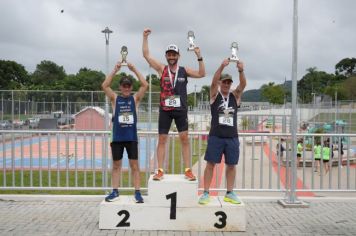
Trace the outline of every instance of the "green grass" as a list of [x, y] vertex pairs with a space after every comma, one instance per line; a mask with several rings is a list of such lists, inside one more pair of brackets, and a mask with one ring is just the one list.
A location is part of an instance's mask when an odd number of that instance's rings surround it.
[[[351, 129], [351, 133], [355, 133], [356, 131], [356, 113], [351, 113], [351, 121], [350, 118], [350, 113], [338, 113], [337, 115], [337, 119], [340, 120], [344, 120], [348, 123], [345, 128], [345, 133], [349, 133]], [[335, 120], [335, 113], [321, 113], [316, 116], [315, 117], [315, 122], [320, 122], [325, 123], [334, 122]], [[314, 118], [313, 118], [309, 120], [314, 122]]]
[[[42, 178], [40, 178], [40, 170], [32, 170], [32, 186], [35, 187], [56, 187], [75, 187], [77, 182], [78, 187], [88, 187], [88, 190], [0, 190], [0, 194], [80, 194], [86, 194], [90, 195], [97, 194], [104, 194], [104, 190], [90, 190], [91, 187], [101, 187], [103, 178], [102, 172], [97, 171], [94, 176], [93, 171], [87, 171], [86, 173], [83, 171], [77, 171], [77, 181], [76, 180], [74, 171], [68, 171], [68, 185], [67, 182], [67, 171], [60, 171], [58, 176], [57, 171], [51, 171], [49, 176], [49, 171], [42, 171]], [[14, 173], [14, 187], [20, 187], [22, 186], [27, 187], [31, 187], [31, 173], [29, 170], [23, 171], [23, 177], [21, 180], [21, 171], [17, 170]], [[13, 175], [12, 171], [6, 171], [6, 187], [13, 187]], [[123, 171], [122, 178], [122, 187], [129, 187], [129, 171]], [[144, 172], [141, 172], [141, 186], [145, 185], [146, 177]], [[4, 180], [4, 175], [2, 171], [0, 174], [0, 185], [3, 186]], [[109, 171], [108, 176], [108, 185], [111, 186], [111, 174]], [[95, 181], [93, 180], [95, 175]], [[86, 186], [85, 183], [85, 178], [86, 180]], [[132, 186], [132, 180], [131, 183]]]

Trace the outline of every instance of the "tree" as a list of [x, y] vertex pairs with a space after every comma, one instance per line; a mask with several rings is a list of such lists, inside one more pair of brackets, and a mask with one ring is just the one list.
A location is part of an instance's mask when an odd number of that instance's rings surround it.
[[271, 82], [266, 85], [263, 85], [261, 88], [262, 92], [261, 93], [262, 97], [263, 97], [273, 104], [283, 104], [284, 102], [285, 91], [281, 85], [276, 85], [272, 82]]
[[335, 75], [326, 73], [327, 72], [321, 71], [317, 71], [317, 67], [312, 67], [307, 69], [308, 73], [304, 75], [300, 81], [298, 81], [297, 85], [299, 97], [300, 97], [302, 101], [308, 103], [312, 102], [313, 97], [313, 93], [317, 94], [321, 94], [324, 92], [324, 88], [328, 86], [332, 86], [339, 80], [335, 79]]
[[335, 65], [335, 71], [336, 75], [340, 75], [339, 74], [343, 75], [347, 77], [349, 77], [353, 75], [356, 75], [356, 58], [345, 58], [343, 59]]
[[74, 90], [78, 90], [91, 91], [96, 91], [101, 90], [101, 85], [105, 78], [105, 74], [101, 72], [85, 68], [81, 68], [75, 77], [76, 83], [77, 85], [78, 83], [78, 88]]
[[160, 80], [156, 74], [150, 74], [152, 75], [148, 75], [146, 76], [146, 80], [149, 84], [150, 77], [152, 79], [151, 86], [151, 91], [154, 92], [160, 92]]
[[13, 61], [4, 60], [0, 60], [0, 88], [3, 89], [9, 90], [18, 89], [23, 89], [28, 85], [30, 81], [28, 80], [30, 79], [29, 75], [24, 66]]
[[29, 89], [48, 90], [62, 90], [64, 87], [64, 82], [66, 75], [66, 74], [63, 67], [59, 66], [55, 63], [50, 61], [43, 60], [45, 61], [41, 61], [41, 63], [36, 66], [36, 70], [34, 72], [31, 76], [31, 80], [32, 84]]
[[356, 76], [351, 76], [353, 77], [350, 77], [343, 82], [341, 86], [342, 86], [346, 94], [348, 99], [353, 100], [355, 100], [356, 98]]
[[210, 99], [210, 86], [204, 85], [203, 87], [202, 85], [201, 91], [202, 92], [200, 92], [203, 97], [203, 101], [204, 100], [206, 96], [208, 99], [209, 101]]
[[325, 87], [324, 91], [324, 95], [325, 94], [335, 99], [337, 98], [337, 100], [343, 100], [347, 99], [347, 92], [345, 90], [344, 86], [341, 85], [343, 84], [335, 84], [337, 85], [329, 86]]

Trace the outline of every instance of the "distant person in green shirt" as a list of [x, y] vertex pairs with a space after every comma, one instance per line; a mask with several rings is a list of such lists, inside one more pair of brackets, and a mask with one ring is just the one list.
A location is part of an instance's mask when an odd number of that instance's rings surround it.
[[301, 167], [300, 166], [300, 162], [302, 158], [303, 148], [303, 142], [301, 139], [297, 141], [297, 168]]
[[315, 167], [314, 172], [318, 172], [320, 168], [320, 162], [322, 149], [320, 140], [317, 140], [315, 145], [314, 146], [314, 151]]
[[323, 161], [325, 172], [326, 175], [328, 173], [330, 169], [329, 162], [330, 158], [332, 155], [332, 149], [330, 147], [330, 143], [329, 139], [324, 141], [324, 146], [322, 148], [322, 153]]

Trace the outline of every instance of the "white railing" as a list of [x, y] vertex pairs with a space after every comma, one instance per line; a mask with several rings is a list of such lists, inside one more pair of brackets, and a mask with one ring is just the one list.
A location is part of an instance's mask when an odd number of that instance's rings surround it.
[[[111, 189], [111, 167], [110, 132], [100, 131], [73, 131], [3, 130], [0, 136], [0, 190], [106, 190]], [[355, 154], [356, 134], [297, 134], [298, 138], [303, 140], [303, 149], [301, 162], [296, 171], [297, 175], [297, 191], [307, 192], [328, 191], [341, 191], [352, 192], [356, 191], [356, 158]], [[291, 160], [290, 133], [240, 133], [240, 158], [237, 170], [235, 190], [244, 191], [286, 191], [289, 187], [288, 181], [291, 170], [288, 164]], [[147, 183], [149, 176], [156, 168], [157, 163], [155, 155], [157, 142], [157, 131], [139, 131], [139, 161], [142, 174], [142, 188], [147, 190]], [[205, 164], [204, 157], [208, 132], [190, 132], [192, 167], [198, 179], [201, 188]], [[181, 159], [180, 144], [177, 132], [170, 132], [167, 146], [165, 167], [166, 173], [182, 174], [184, 170]], [[333, 141], [333, 158], [327, 164], [330, 168], [329, 172], [325, 175], [325, 165], [317, 165], [312, 147], [317, 139], [325, 140], [329, 138]], [[120, 180], [120, 190], [133, 190], [132, 185], [131, 173], [128, 167], [127, 157], [123, 157], [123, 169]], [[217, 165], [215, 172], [212, 191], [225, 191], [224, 165]], [[281, 159], [276, 154], [276, 144], [285, 138], [286, 151]], [[342, 158], [339, 143], [343, 140], [344, 154]]]

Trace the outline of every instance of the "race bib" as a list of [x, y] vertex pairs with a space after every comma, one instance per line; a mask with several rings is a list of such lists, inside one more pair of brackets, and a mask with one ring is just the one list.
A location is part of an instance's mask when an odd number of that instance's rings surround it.
[[166, 99], [165, 100], [165, 106], [168, 107], [180, 107], [181, 105], [180, 100], [180, 96], [176, 95], [174, 96], [172, 96]]
[[118, 116], [119, 122], [119, 123], [124, 124], [133, 124], [134, 122], [134, 118], [133, 113], [129, 113], [128, 112], [124, 113], [120, 113], [119, 118]]
[[233, 123], [234, 119], [232, 114], [219, 114], [219, 125], [233, 126]]

